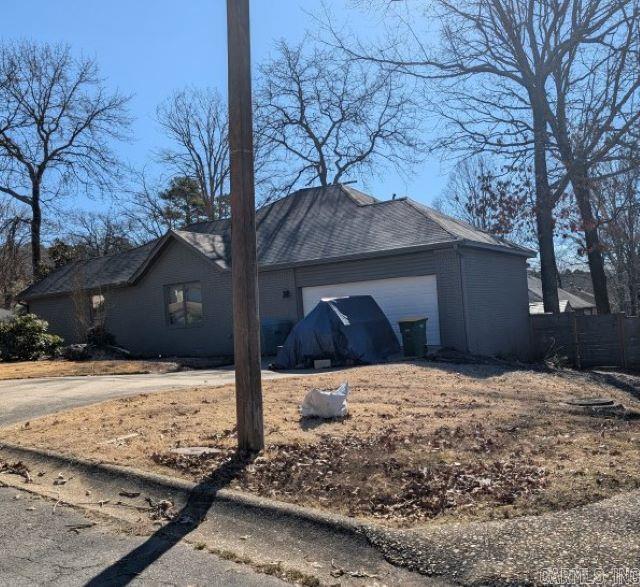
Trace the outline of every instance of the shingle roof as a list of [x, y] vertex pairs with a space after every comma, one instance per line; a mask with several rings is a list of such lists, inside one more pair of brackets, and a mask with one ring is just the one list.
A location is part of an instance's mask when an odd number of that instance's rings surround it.
[[[397, 250], [457, 243], [489, 247], [517, 254], [531, 256], [532, 252], [449, 217], [408, 198], [380, 201], [351, 187], [336, 185], [325, 188], [310, 188], [296, 192], [259, 209], [256, 215], [258, 260], [261, 267], [286, 266], [393, 252]], [[162, 242], [155, 241], [126, 253], [85, 261], [61, 268], [27, 290], [22, 297], [26, 298], [72, 291], [71, 284], [79, 270], [83, 274], [87, 289], [129, 283], [162, 247]], [[220, 220], [193, 224], [169, 235], [181, 240], [224, 269], [230, 265], [230, 220]]]
[[128, 283], [138, 268], [147, 258], [159, 240], [155, 240], [138, 247], [124, 252], [71, 263], [53, 271], [43, 279], [27, 288], [19, 297], [26, 300], [45, 295], [53, 295], [72, 292], [78, 289], [96, 289], [102, 287], [124, 285]]
[[[560, 302], [565, 302], [565, 308], [567, 301], [573, 310], [596, 308], [595, 304], [578, 296], [558, 287], [558, 295]], [[533, 276], [528, 276], [528, 285], [530, 306], [543, 301], [542, 286], [541, 280]], [[561, 303], [561, 311], [565, 311], [562, 307]]]
[[[313, 188], [299, 191], [257, 211], [256, 222], [258, 254], [260, 266], [285, 265], [367, 254], [411, 247], [449, 243], [465, 240], [478, 244], [484, 244], [508, 251], [529, 254], [529, 251], [449, 217], [408, 198], [380, 201], [348, 186], [337, 185], [324, 188]], [[215, 221], [186, 226], [185, 231], [219, 235], [222, 242], [230, 243], [230, 221]], [[230, 262], [228, 245], [224, 257]]]

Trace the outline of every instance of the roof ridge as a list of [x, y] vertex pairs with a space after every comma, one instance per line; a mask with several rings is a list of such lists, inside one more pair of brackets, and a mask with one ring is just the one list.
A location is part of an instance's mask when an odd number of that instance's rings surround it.
[[431, 208], [416, 201], [411, 198], [407, 197], [403, 201], [416, 210], [428, 220], [435, 222], [441, 229], [451, 236], [456, 240], [463, 240], [460, 236], [443, 226], [439, 219], [433, 217], [430, 213], [432, 209]]
[[[369, 194], [357, 189], [341, 183], [337, 183], [326, 187], [337, 187], [349, 197], [353, 201], [359, 206], [364, 206], [376, 204], [383, 201]], [[352, 190], [374, 201], [365, 204], [358, 200], [356, 194], [352, 193]]]

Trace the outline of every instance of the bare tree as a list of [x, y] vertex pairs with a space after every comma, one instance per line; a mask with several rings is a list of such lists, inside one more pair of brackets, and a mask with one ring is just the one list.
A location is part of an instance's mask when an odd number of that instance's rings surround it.
[[167, 214], [166, 204], [159, 196], [163, 189], [163, 185], [160, 180], [151, 178], [145, 170], [136, 173], [136, 178], [133, 183], [133, 187], [129, 191], [127, 204], [120, 213], [129, 221], [136, 241], [144, 242], [162, 237], [168, 231], [179, 227], [179, 218], [172, 214]]
[[136, 245], [129, 219], [117, 219], [114, 213], [75, 212], [67, 214], [63, 222], [59, 222], [55, 229], [56, 236], [47, 248], [47, 269], [51, 270], [65, 265], [74, 261], [98, 257], [126, 251]]
[[[556, 282], [557, 271], [554, 247], [554, 207], [563, 190], [562, 180], [552, 186], [548, 160], [549, 136], [544, 97], [551, 72], [549, 56], [537, 58], [538, 45], [545, 45], [548, 39], [540, 39], [535, 35], [546, 33], [548, 15], [542, 10], [530, 10], [538, 0], [471, 0], [463, 3], [452, 0], [437, 0], [430, 5], [423, 4], [424, 14], [437, 34], [427, 36], [418, 29], [420, 20], [410, 8], [398, 2], [400, 12], [396, 14], [397, 30], [391, 32], [389, 42], [383, 47], [353, 47], [351, 43], [344, 42], [340, 33], [332, 29], [335, 40], [356, 59], [365, 59], [429, 82], [434, 95], [432, 104], [447, 125], [442, 139], [437, 146], [466, 154], [494, 152], [503, 157], [510, 157], [518, 164], [532, 160], [535, 180], [535, 210], [545, 311], [559, 312], [559, 303]], [[424, 42], [424, 38], [438, 39], [434, 47]]]
[[638, 166], [640, 157], [636, 152], [640, 133], [640, 6], [637, 0], [590, 0], [573, 8], [570, 3], [558, 3], [552, 14], [554, 21], [550, 24], [555, 44], [551, 47], [553, 84], [547, 96], [547, 116], [557, 146], [558, 158], [566, 169], [580, 215], [584, 241], [598, 313], [610, 313], [610, 306], [605, 268], [605, 250], [600, 238], [594, 198], [598, 177], [593, 173], [604, 164], [622, 160], [626, 165], [609, 167], [611, 172], [620, 173]]
[[534, 198], [532, 192], [533, 188], [528, 168], [513, 169], [510, 165], [500, 165], [486, 156], [478, 156], [461, 161], [452, 172], [440, 200], [440, 206], [443, 211], [463, 220], [482, 230], [514, 241], [524, 245], [530, 244], [534, 233], [532, 203]]
[[94, 213], [88, 212], [72, 214], [69, 218], [71, 224], [65, 234], [65, 240], [74, 246], [82, 258], [97, 257], [122, 252], [130, 249], [135, 245], [135, 241], [131, 238], [131, 226], [129, 220], [117, 218], [116, 214], [112, 211], [107, 213]]
[[187, 88], [175, 93], [157, 108], [157, 120], [174, 146], [160, 152], [160, 160], [168, 166], [174, 176], [191, 178], [197, 182], [201, 193], [205, 217], [213, 220], [222, 216], [219, 203], [229, 193], [229, 172], [228, 119], [227, 107], [214, 89]]
[[411, 17], [401, 19], [404, 38], [412, 39], [412, 43], [400, 43], [397, 38], [378, 51], [351, 50], [352, 55], [401, 69], [410, 75], [441, 81], [437, 85], [439, 112], [450, 125], [442, 146], [460, 149], [509, 151], [517, 157], [533, 157], [536, 180], [536, 211], [541, 259], [545, 309], [558, 311], [553, 276], [556, 266], [553, 244], [554, 207], [570, 182], [580, 212], [588, 259], [599, 311], [605, 313], [609, 311], [602, 253], [590, 203], [590, 166], [609, 158], [634, 135], [639, 112], [633, 105], [639, 72], [637, 47], [640, 42], [637, 0], [587, 0], [583, 2], [534, 0], [472, 0], [463, 3], [452, 0], [436, 0], [430, 12], [423, 3], [426, 15], [434, 17], [440, 32], [440, 47], [427, 46]]
[[[601, 172], [607, 178], [597, 182], [592, 190], [594, 198], [594, 216], [597, 222], [605, 259], [610, 269], [610, 282], [616, 309], [637, 316], [640, 308], [640, 168], [636, 167], [621, 173], [613, 173], [612, 164], [607, 166]], [[619, 168], [627, 167], [622, 161], [613, 165]]]
[[270, 169], [277, 188], [287, 193], [298, 186], [318, 183], [323, 186], [380, 174], [389, 164], [405, 174], [420, 160], [423, 146], [419, 138], [419, 109], [411, 90], [394, 74], [361, 62], [354, 62], [340, 51], [300, 45], [292, 46], [281, 40], [277, 46], [277, 56], [260, 67], [261, 83], [257, 93], [256, 127], [259, 139], [263, 141], [271, 163]]
[[89, 191], [95, 188], [106, 189], [118, 171], [118, 162], [110, 147], [111, 141], [124, 139], [129, 121], [124, 110], [129, 99], [117, 93], [108, 93], [94, 61], [86, 58], [74, 58], [68, 46], [22, 42], [0, 46], [0, 191], [29, 206], [31, 213], [31, 250], [33, 274], [37, 278], [41, 273], [41, 238], [43, 206], [80, 187]]
[[28, 221], [24, 213], [16, 208], [8, 201], [0, 200], [0, 307], [11, 307], [17, 293], [27, 285], [30, 276], [27, 245], [28, 237]]

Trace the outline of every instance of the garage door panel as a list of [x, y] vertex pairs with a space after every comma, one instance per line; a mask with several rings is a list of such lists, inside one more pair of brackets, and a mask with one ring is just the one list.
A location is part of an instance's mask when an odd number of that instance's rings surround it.
[[302, 292], [304, 315], [308, 314], [322, 298], [338, 297], [353, 295], [370, 295], [374, 298], [389, 320], [396, 334], [400, 340], [398, 320], [411, 316], [427, 316], [427, 342], [431, 345], [440, 345], [439, 318], [437, 296], [437, 280], [435, 275], [370, 280], [310, 287], [303, 287]]

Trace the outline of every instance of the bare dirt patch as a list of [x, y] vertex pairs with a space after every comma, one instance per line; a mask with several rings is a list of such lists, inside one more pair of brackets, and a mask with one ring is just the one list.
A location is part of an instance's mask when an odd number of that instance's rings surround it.
[[131, 360], [98, 360], [76, 361], [55, 359], [51, 360], [0, 363], [0, 380], [37, 378], [46, 377], [135, 374], [150, 373], [164, 373], [177, 370], [180, 366], [174, 362], [145, 361]]
[[[511, 369], [504, 366], [405, 363], [382, 366], [360, 367], [336, 373], [264, 382], [266, 450], [252, 462], [233, 460], [235, 409], [234, 387], [201, 388], [120, 399], [32, 421], [0, 431], [1, 439], [112, 463], [128, 465], [199, 480], [207, 477], [216, 483], [270, 497], [397, 525], [409, 525], [465, 519], [503, 518], [565, 508], [598, 500], [623, 490], [640, 487], [640, 421], [633, 417], [640, 403], [624, 392], [576, 373], [552, 373]], [[349, 418], [328, 422], [301, 419], [297, 410], [305, 393], [312, 387], [335, 388], [346, 379], [351, 387]], [[569, 405], [566, 400], [605, 396], [628, 408], [602, 413]], [[200, 457], [177, 455], [170, 449], [187, 446], [209, 446], [215, 451]]]

